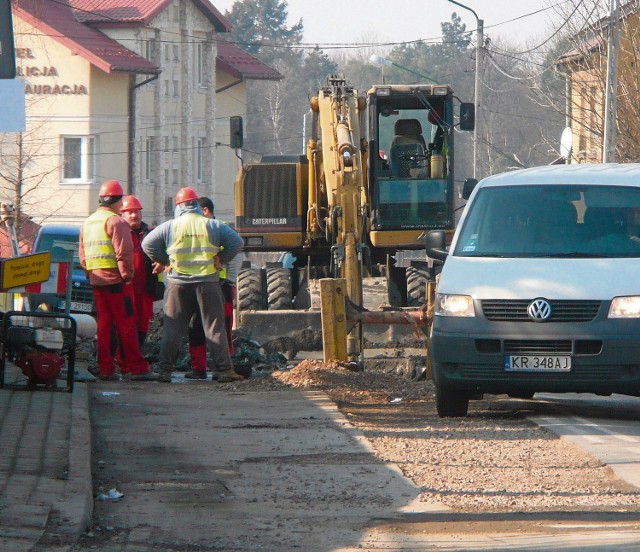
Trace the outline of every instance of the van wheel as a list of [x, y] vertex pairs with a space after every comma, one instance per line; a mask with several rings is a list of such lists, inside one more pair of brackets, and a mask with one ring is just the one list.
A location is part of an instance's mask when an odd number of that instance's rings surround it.
[[468, 411], [469, 399], [468, 395], [443, 389], [436, 385], [436, 404], [438, 416], [442, 418], [445, 417], [463, 417], [467, 415]]
[[518, 392], [516, 393], [511, 393], [507, 395], [511, 398], [522, 399], [524, 399], [529, 400], [533, 398], [535, 394], [535, 392]]

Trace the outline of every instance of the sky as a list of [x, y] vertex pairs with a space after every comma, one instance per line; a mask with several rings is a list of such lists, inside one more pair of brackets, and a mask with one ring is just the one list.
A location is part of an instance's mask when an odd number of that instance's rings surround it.
[[[449, 21], [454, 10], [460, 17], [468, 30], [475, 30], [477, 26], [476, 17], [469, 11], [446, 0], [288, 0], [289, 25], [303, 18], [304, 42], [319, 45], [372, 42], [377, 44], [406, 42], [419, 39], [438, 39], [441, 35], [440, 23]], [[559, 18], [553, 8], [530, 16], [551, 5], [563, 5], [567, 0], [459, 0], [474, 11], [484, 22], [485, 36], [495, 40], [499, 39], [520, 44], [527, 44], [529, 40], [546, 37], [552, 33], [552, 23]], [[210, 0], [215, 7], [223, 13], [231, 7], [235, 0]]]

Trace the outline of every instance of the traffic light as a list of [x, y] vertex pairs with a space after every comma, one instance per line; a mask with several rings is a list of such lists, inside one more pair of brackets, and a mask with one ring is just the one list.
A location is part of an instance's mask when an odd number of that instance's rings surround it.
[[230, 147], [233, 149], [238, 149], [242, 148], [243, 144], [243, 131], [242, 116], [230, 116]]
[[16, 75], [15, 50], [14, 44], [13, 31], [11, 0], [0, 0], [0, 79], [14, 79]]

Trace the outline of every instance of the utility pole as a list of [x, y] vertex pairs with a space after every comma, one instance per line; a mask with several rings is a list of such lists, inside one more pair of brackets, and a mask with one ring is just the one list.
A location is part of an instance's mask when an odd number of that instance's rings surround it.
[[604, 129], [602, 163], [611, 163], [616, 161], [616, 124], [617, 102], [618, 76], [619, 30], [619, 25], [620, 11], [619, 0], [610, 0], [610, 15], [608, 29], [607, 76], [605, 98]]
[[474, 10], [454, 0], [448, 0], [452, 3], [471, 12], [476, 19], [477, 26], [476, 39], [476, 54], [474, 92], [475, 114], [475, 123], [473, 133], [473, 174], [474, 178], [479, 178], [479, 138], [481, 134], [479, 130], [481, 118], [480, 114], [481, 98], [481, 84], [480, 80], [483, 66], [483, 51], [484, 45], [483, 20], [479, 18]]

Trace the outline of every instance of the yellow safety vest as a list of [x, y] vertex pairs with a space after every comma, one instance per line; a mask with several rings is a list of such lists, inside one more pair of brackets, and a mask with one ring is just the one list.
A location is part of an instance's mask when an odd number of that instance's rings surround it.
[[[227, 276], [227, 269], [226, 265], [223, 265], [220, 270], [219, 273], [219, 278], [224, 280]], [[221, 223], [226, 224], [224, 221], [220, 221]], [[220, 249], [224, 249], [222, 246]]]
[[194, 213], [185, 213], [172, 222], [172, 232], [173, 240], [171, 246], [166, 250], [169, 255], [171, 268], [179, 273], [189, 275], [210, 275], [217, 272], [214, 262], [214, 258], [221, 249], [210, 242], [207, 226], [208, 219], [201, 215]]
[[83, 240], [85, 260], [87, 269], [91, 270], [107, 268], [117, 268], [117, 261], [114, 248], [111, 240], [106, 231], [106, 224], [108, 219], [113, 216], [118, 216], [114, 212], [103, 209], [99, 209], [88, 217], [83, 224]]

